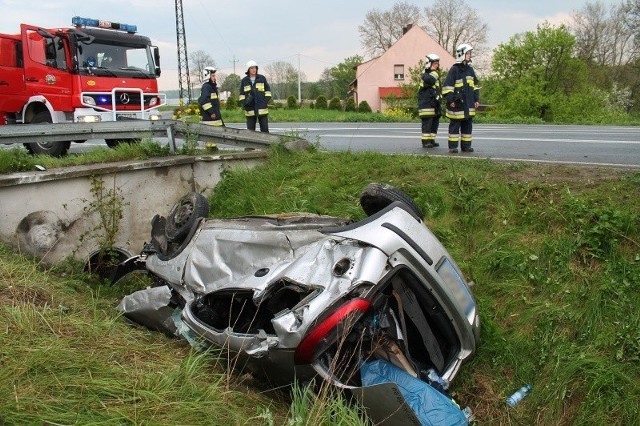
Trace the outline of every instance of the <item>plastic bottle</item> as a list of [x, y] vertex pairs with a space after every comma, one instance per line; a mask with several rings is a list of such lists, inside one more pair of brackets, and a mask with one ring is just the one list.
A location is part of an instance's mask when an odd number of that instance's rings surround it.
[[462, 411], [468, 423], [471, 423], [474, 419], [475, 421], [475, 416], [473, 413], [471, 408], [469, 407], [465, 407]]
[[[436, 389], [446, 391], [444, 392], [445, 394], [448, 389], [449, 385], [447, 381], [438, 375], [434, 369], [429, 369], [427, 372], [427, 377], [429, 381], [432, 386], [436, 387]], [[438, 389], [438, 387], [442, 388]]]
[[511, 407], [513, 407], [518, 404], [521, 400], [527, 396], [527, 395], [531, 390], [532, 389], [530, 385], [525, 385], [518, 390], [506, 399], [506, 403]]

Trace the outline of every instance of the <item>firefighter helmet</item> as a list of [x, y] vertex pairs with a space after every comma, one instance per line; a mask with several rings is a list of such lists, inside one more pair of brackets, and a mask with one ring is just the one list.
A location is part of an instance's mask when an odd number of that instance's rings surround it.
[[206, 79], [210, 78], [211, 73], [212, 74], [215, 74], [217, 70], [216, 69], [215, 67], [211, 66], [206, 66], [204, 69], [203, 73], [203, 77]]
[[258, 70], [258, 65], [256, 61], [252, 60], [251, 60], [246, 63], [246, 70], [245, 74], [249, 75], [249, 70], [251, 67], [255, 67], [256, 69], [256, 73]]
[[473, 48], [470, 44], [464, 43], [461, 44], [456, 47], [456, 63], [462, 63], [465, 59], [465, 54], [473, 50]]
[[433, 54], [428, 54], [426, 57], [426, 68], [430, 68], [432, 63], [441, 61], [440, 60], [440, 58], [438, 55], [431, 53]]

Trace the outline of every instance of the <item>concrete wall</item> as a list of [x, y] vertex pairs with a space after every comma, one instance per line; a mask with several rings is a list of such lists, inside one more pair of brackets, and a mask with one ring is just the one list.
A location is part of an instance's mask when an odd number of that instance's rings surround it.
[[83, 261], [99, 248], [100, 231], [91, 231], [100, 225], [100, 215], [90, 207], [96, 204], [96, 194], [92, 189], [92, 182], [102, 181], [105, 192], [111, 190], [121, 201], [124, 216], [118, 222], [119, 226], [115, 246], [132, 254], [139, 253], [144, 243], [149, 240], [151, 220], [155, 214], [166, 216], [173, 205], [182, 195], [195, 190], [208, 196], [220, 181], [222, 172], [229, 168], [251, 168], [263, 161], [266, 153], [259, 151], [245, 153], [194, 157], [183, 156], [143, 161], [131, 161], [99, 165], [79, 166], [61, 169], [0, 175], [0, 240], [27, 254], [42, 258], [43, 263], [52, 264], [70, 256]]

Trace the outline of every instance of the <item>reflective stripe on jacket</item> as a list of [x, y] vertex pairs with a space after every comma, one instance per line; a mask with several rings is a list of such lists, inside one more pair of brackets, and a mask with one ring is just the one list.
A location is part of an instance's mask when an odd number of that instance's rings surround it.
[[418, 111], [420, 117], [432, 117], [441, 114], [441, 99], [439, 75], [438, 70], [431, 70], [422, 74], [422, 80], [420, 84], [417, 96], [418, 98]]
[[256, 114], [260, 116], [268, 114], [268, 103], [272, 96], [270, 87], [265, 77], [261, 74], [257, 74], [253, 85], [249, 76], [245, 76], [241, 81], [240, 86], [239, 98], [238, 98], [240, 105], [245, 109], [245, 116], [255, 116]]
[[[220, 109], [220, 104], [217, 84], [210, 81], [208, 81], [203, 84], [199, 100], [200, 112], [203, 121], [213, 121], [213, 126], [222, 126], [223, 124]], [[215, 114], [214, 118], [211, 114]]]
[[[446, 105], [446, 116], [450, 119], [460, 120], [475, 116], [475, 102], [479, 102], [479, 89], [478, 80], [472, 66], [462, 63], [457, 63], [452, 66], [448, 73], [442, 90], [442, 94], [445, 99]], [[455, 107], [450, 105], [455, 102]]]

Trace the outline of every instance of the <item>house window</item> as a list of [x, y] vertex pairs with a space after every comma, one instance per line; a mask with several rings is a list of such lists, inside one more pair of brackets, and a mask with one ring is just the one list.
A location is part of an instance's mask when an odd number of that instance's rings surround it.
[[395, 66], [394, 64], [394, 80], [404, 80], [404, 65], [400, 64], [396, 64]]

